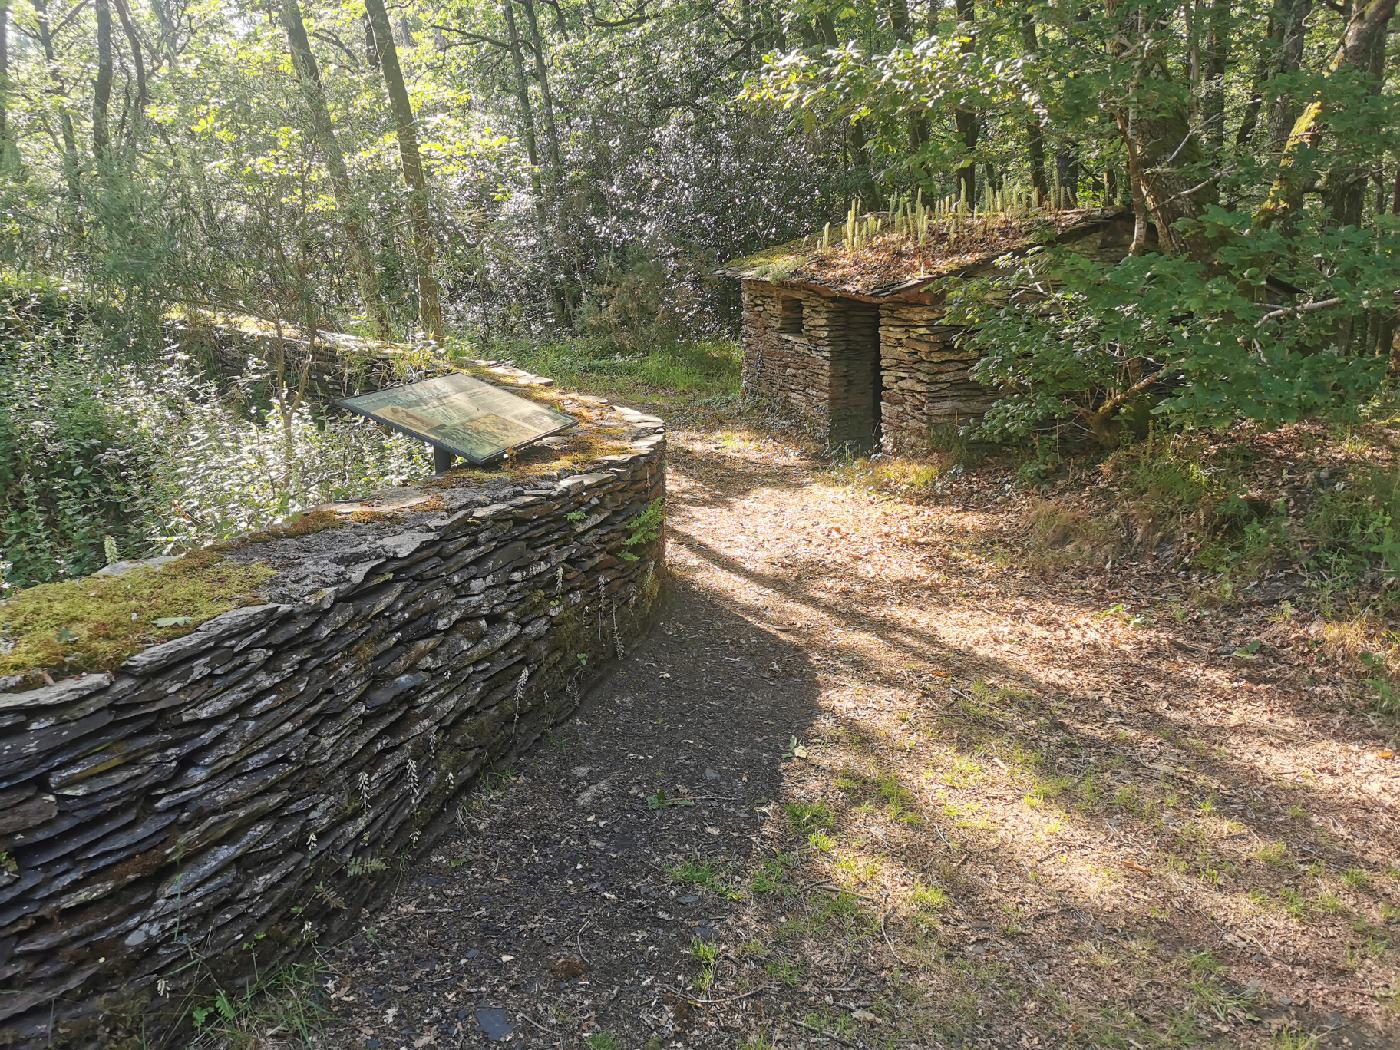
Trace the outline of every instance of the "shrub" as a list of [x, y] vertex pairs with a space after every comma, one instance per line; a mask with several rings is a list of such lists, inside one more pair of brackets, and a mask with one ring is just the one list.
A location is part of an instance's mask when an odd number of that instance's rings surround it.
[[430, 472], [423, 444], [387, 432], [369, 420], [326, 411], [276, 384], [266, 370], [253, 369], [236, 381], [222, 381], [175, 348], [134, 341], [129, 334], [69, 315], [0, 329], [0, 532], [6, 585], [22, 587], [91, 573], [106, 562], [174, 552], [269, 525], [315, 504], [367, 495], [375, 489]]
[[[1127, 257], [1112, 267], [1058, 247], [1006, 261], [999, 272], [981, 279], [949, 282], [950, 319], [971, 327], [965, 343], [980, 356], [973, 375], [1001, 395], [980, 425], [983, 435], [996, 439], [1018, 438], [1045, 426], [1073, 424], [1107, 445], [1116, 440], [1123, 415], [1149, 408], [1158, 419], [1179, 426], [1219, 428], [1244, 420], [1271, 427], [1310, 416], [1352, 414], [1384, 386], [1390, 351], [1368, 336], [1400, 281], [1400, 218], [1381, 215], [1373, 232], [1352, 227], [1294, 234], [1250, 228], [1250, 214], [1212, 207], [1203, 223], [1226, 245], [1209, 265], [1192, 259], [1151, 254]], [[1326, 303], [1326, 309], [1296, 310], [1294, 304]], [[1285, 285], [1305, 289], [1297, 297]], [[1316, 260], [1328, 260], [1325, 274]]]

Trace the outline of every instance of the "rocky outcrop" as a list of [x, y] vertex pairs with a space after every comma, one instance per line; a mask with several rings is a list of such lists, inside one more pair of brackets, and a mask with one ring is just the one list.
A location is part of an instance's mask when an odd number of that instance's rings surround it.
[[277, 570], [258, 590], [262, 601], [212, 619], [186, 635], [134, 654], [111, 673], [90, 674], [0, 696], [0, 1046], [100, 1046], [139, 1028], [151, 1035], [181, 1024], [198, 998], [337, 937], [391, 884], [393, 874], [453, 821], [457, 802], [481, 771], [504, 763], [572, 711], [591, 679], [624, 653], [646, 622], [659, 590], [665, 439], [658, 419], [592, 401], [568, 461], [539, 453], [528, 470], [465, 473], [318, 515], [319, 530], [255, 538], [226, 550], [224, 557]]

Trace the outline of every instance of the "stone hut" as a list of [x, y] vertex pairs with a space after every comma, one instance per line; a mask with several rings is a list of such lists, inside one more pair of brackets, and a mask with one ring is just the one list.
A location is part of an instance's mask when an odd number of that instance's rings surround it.
[[994, 396], [969, 375], [976, 356], [960, 345], [960, 327], [946, 323], [943, 303], [947, 280], [986, 274], [1002, 256], [1023, 254], [1040, 245], [1056, 244], [1112, 262], [1126, 255], [1134, 228], [1131, 216], [1118, 210], [1078, 209], [1026, 217], [935, 218], [922, 243], [906, 234], [874, 232], [853, 249], [838, 233], [804, 239], [729, 263], [717, 273], [741, 280], [742, 300], [743, 383], [746, 391], [769, 399], [823, 436], [830, 448], [862, 452], [916, 449], [927, 444], [932, 428], [981, 415]]

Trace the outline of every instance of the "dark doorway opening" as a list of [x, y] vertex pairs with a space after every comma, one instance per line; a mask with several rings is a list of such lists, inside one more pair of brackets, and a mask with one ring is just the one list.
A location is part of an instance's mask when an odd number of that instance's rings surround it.
[[842, 301], [833, 311], [830, 339], [830, 421], [829, 444], [833, 450], [864, 454], [877, 450], [880, 442], [881, 375], [878, 307], [854, 301]]

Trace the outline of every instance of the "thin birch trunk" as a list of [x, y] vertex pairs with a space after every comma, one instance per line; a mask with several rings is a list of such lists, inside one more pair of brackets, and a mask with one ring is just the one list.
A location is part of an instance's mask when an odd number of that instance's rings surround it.
[[421, 159], [415, 119], [405, 84], [388, 15], [382, 0], [366, 0], [366, 9], [375, 36], [380, 68], [389, 98], [396, 128], [402, 172], [408, 192], [408, 205], [416, 259], [420, 322], [430, 338], [441, 345], [445, 338], [440, 291], [436, 274], [435, 252], [429, 196]]
[[391, 334], [391, 328], [358, 196], [355, 192], [329, 110], [318, 63], [309, 43], [302, 12], [297, 0], [280, 0], [279, 14], [287, 39], [299, 88], [306, 108], [311, 135], [326, 164], [337, 205], [342, 233], [357, 277], [361, 296], [372, 329], [377, 337], [387, 339]]

